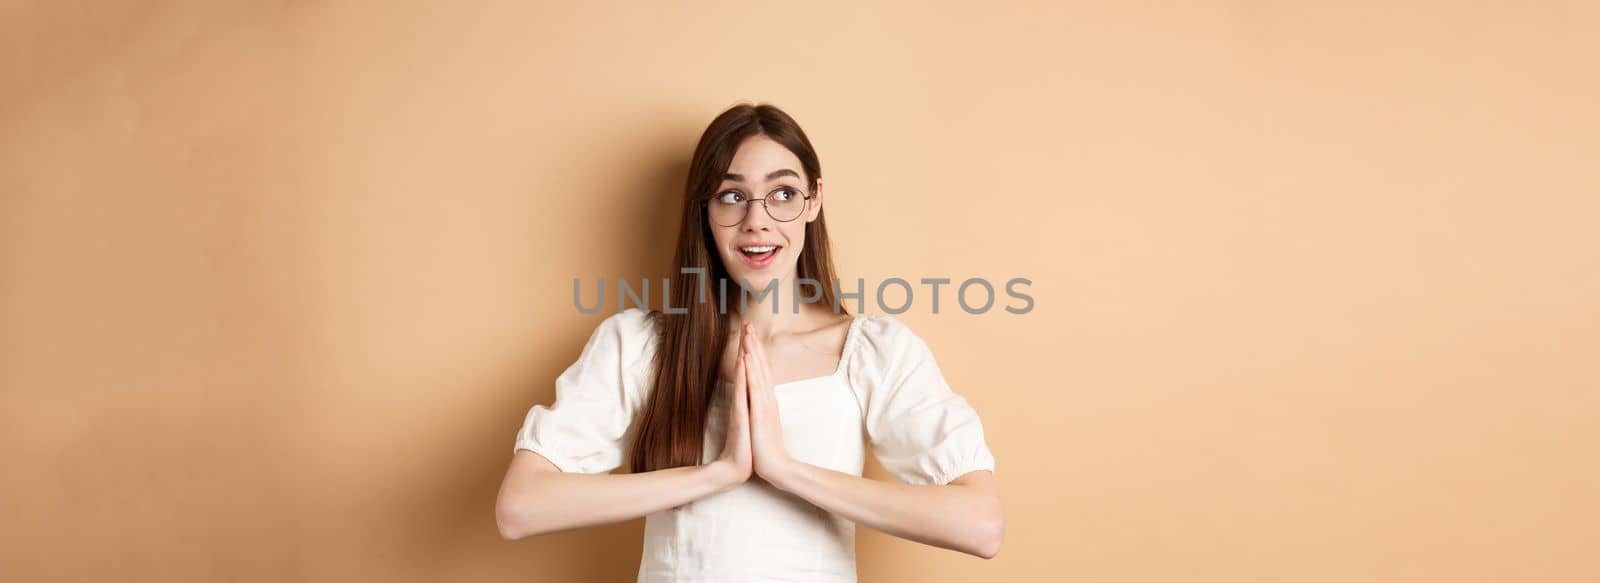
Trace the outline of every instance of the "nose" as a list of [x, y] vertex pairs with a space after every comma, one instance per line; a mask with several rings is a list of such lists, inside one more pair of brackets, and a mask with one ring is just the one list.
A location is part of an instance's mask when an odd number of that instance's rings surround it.
[[770, 226], [771, 218], [766, 211], [763, 200], [758, 199], [747, 202], [744, 219], [740, 224], [741, 231], [750, 232], [769, 230]]

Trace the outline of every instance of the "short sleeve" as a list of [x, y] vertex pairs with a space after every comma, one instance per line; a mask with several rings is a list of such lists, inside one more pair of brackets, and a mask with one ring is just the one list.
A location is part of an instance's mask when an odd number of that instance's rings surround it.
[[555, 402], [550, 405], [536, 404], [531, 407], [516, 435], [514, 451], [526, 449], [542, 455], [564, 472], [589, 473], [607, 473], [622, 465], [627, 438], [643, 396], [648, 392], [649, 367], [654, 340], [645, 311], [635, 308], [608, 317], [597, 326], [578, 357], [555, 381]]
[[995, 471], [995, 460], [987, 444], [983, 427], [976, 410], [947, 384], [926, 342], [893, 317], [873, 315], [863, 324], [853, 376], [866, 386], [863, 405], [867, 433], [875, 456], [884, 467], [903, 482], [916, 485], [945, 484], [965, 473], [977, 470]]

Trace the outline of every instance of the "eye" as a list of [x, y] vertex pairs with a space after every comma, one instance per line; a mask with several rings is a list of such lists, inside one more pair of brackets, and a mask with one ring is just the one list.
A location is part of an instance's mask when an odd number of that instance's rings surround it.
[[771, 195], [774, 199], [773, 202], [787, 202], [791, 201], [798, 196], [798, 192], [792, 188], [785, 187], [776, 191]]
[[731, 191], [725, 191], [717, 195], [716, 199], [719, 203], [728, 204], [737, 204], [745, 200], [744, 196], [739, 192], [729, 190]]

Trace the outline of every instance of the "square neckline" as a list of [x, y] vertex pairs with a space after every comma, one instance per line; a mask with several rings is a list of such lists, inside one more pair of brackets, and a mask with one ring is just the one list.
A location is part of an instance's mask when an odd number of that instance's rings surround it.
[[[798, 379], [771, 385], [774, 390], [788, 386], [834, 378], [840, 375], [845, 371], [847, 362], [856, 344], [859, 326], [863, 318], [862, 314], [853, 314], [847, 331], [844, 345], [838, 362], [834, 371], [828, 374]], [[733, 385], [731, 381], [720, 381], [722, 385]]]

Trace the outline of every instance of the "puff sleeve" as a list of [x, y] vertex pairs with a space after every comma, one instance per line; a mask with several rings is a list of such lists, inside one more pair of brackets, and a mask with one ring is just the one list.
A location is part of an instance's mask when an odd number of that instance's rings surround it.
[[555, 381], [555, 402], [549, 406], [538, 404], [532, 406], [517, 433], [513, 452], [525, 449], [541, 454], [564, 472], [607, 473], [621, 466], [635, 415], [649, 389], [650, 365], [655, 340], [644, 310], [633, 308], [608, 317], [597, 326], [578, 357]]
[[863, 407], [867, 433], [874, 455], [885, 468], [903, 482], [916, 485], [943, 485], [966, 473], [977, 470], [995, 471], [995, 460], [986, 442], [982, 424], [976, 410], [947, 384], [927, 344], [902, 323], [890, 316], [866, 316], [868, 320], [863, 326], [857, 375], [866, 385]]

